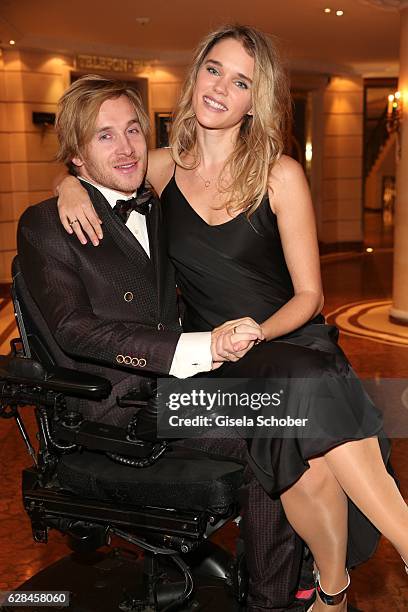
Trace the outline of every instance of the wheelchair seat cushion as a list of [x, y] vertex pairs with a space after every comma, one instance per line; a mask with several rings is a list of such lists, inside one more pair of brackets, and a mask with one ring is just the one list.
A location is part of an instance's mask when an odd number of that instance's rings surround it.
[[141, 468], [130, 467], [116, 463], [102, 453], [85, 451], [63, 456], [59, 462], [57, 474], [60, 485], [83, 497], [134, 505], [217, 512], [226, 511], [232, 503], [237, 502], [237, 491], [243, 480], [243, 465], [237, 462], [207, 456], [193, 450], [176, 448], [168, 451], [152, 466]]

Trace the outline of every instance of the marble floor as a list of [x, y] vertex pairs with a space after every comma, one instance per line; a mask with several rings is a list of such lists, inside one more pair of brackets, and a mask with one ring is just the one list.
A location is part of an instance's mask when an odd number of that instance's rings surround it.
[[[11, 589], [53, 561], [67, 554], [68, 550], [63, 537], [51, 531], [49, 545], [36, 544], [32, 542], [29, 522], [23, 510], [20, 498], [20, 475], [22, 468], [29, 465], [30, 461], [12, 420], [1, 420], [0, 428], [0, 589]], [[349, 254], [343, 257], [331, 256], [322, 259], [322, 266], [326, 300], [325, 312], [331, 322], [336, 322], [339, 308], [350, 305], [391, 299], [392, 263], [392, 245], [379, 241], [371, 253]], [[408, 580], [399, 557], [387, 541], [382, 540], [374, 557], [368, 563], [352, 572], [352, 586], [349, 599], [351, 603], [366, 612], [402, 612], [408, 610]], [[356, 330], [346, 329], [345, 333], [341, 333], [341, 344], [358, 374], [363, 378], [386, 378], [399, 380], [406, 378], [408, 387], [408, 346], [404, 343], [387, 343], [373, 337], [360, 335]], [[408, 439], [394, 439], [392, 460], [400, 480], [401, 492], [408, 498]], [[0, 293], [0, 352], [7, 352], [9, 339], [15, 335], [12, 308], [6, 292]], [[230, 524], [216, 538], [227, 548], [233, 547], [237, 528]], [[34, 432], [34, 424], [27, 408], [27, 423], [29, 431]]]

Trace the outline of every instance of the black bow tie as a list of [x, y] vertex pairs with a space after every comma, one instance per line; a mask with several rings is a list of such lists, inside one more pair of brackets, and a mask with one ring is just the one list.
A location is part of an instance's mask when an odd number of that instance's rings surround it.
[[117, 200], [117, 201], [113, 209], [116, 214], [120, 217], [122, 221], [126, 224], [131, 212], [134, 210], [139, 213], [143, 215], [147, 215], [150, 210], [150, 205], [151, 193], [147, 198], [145, 193], [142, 193], [141, 196], [136, 196], [127, 200]]

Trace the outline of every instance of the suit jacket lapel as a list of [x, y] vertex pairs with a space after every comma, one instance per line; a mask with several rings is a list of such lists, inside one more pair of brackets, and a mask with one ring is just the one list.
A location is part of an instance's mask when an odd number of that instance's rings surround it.
[[139, 242], [132, 233], [113, 211], [113, 209], [98, 189], [85, 182], [81, 184], [86, 188], [89, 193], [97, 213], [105, 225], [109, 227], [110, 234], [120, 250], [128, 257], [134, 260], [135, 258], [148, 269], [152, 266], [151, 260]]
[[162, 284], [161, 280], [162, 268], [160, 259], [163, 255], [164, 249], [164, 245], [161, 244], [161, 216], [160, 201], [154, 197], [151, 201], [151, 208], [150, 213], [147, 217], [147, 224], [149, 239], [151, 261], [155, 271], [156, 277], [156, 283], [158, 299], [158, 310], [160, 314], [161, 296], [161, 288]]

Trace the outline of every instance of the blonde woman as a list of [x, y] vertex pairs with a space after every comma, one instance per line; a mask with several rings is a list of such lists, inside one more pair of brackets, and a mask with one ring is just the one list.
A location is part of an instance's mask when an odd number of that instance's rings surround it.
[[[150, 152], [147, 179], [161, 197], [167, 226], [169, 251], [186, 305], [185, 331], [209, 330], [226, 320], [248, 315], [260, 324], [266, 341], [253, 349], [237, 363], [225, 363], [214, 375], [292, 378], [290, 413], [305, 415], [323, 425], [328, 435], [309, 438], [250, 439], [249, 454], [252, 468], [268, 493], [280, 496], [289, 522], [310, 548], [315, 560], [318, 595], [312, 612], [346, 611], [346, 590], [350, 582], [346, 567], [348, 531], [349, 537], [348, 559], [353, 565], [375, 549], [375, 529], [386, 536], [404, 559], [408, 560], [408, 508], [384, 465], [388, 455], [388, 444], [381, 434], [381, 416], [363, 391], [337, 342], [336, 329], [326, 325], [320, 313], [323, 303], [315, 222], [308, 186], [300, 165], [283, 154], [283, 134], [290, 103], [287, 81], [273, 41], [259, 31], [246, 26], [225, 26], [207, 36], [199, 45], [185, 83], [173, 123], [170, 149]], [[81, 241], [86, 241], [80, 225], [96, 245], [103, 232], [93, 210], [71, 178], [61, 188], [60, 217], [68, 232], [73, 227]], [[317, 381], [328, 391], [323, 400], [311, 384], [311, 394], [306, 398], [298, 379]]]

